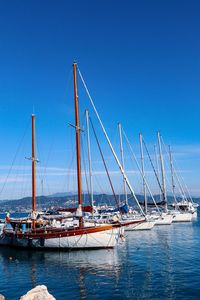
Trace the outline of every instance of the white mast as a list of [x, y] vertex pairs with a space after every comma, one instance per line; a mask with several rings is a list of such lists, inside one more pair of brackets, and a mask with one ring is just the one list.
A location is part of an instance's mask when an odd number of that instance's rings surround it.
[[[154, 145], [155, 159], [156, 164], [156, 168], [158, 179], [160, 182], [159, 169], [158, 158], [156, 145]], [[159, 189], [160, 201], [161, 203], [162, 199], [162, 193], [161, 189]]]
[[147, 197], [146, 186], [145, 177], [144, 162], [143, 144], [143, 138], [141, 132], [139, 135], [140, 144], [141, 160], [141, 166], [143, 181], [143, 186], [144, 198], [145, 210], [145, 214], [147, 214]]
[[159, 212], [160, 212], [160, 210], [157, 205], [153, 195], [146, 179], [145, 175], [143, 174], [139, 164], [135, 155], [132, 147], [129, 140], [128, 141], [128, 137], [126, 135], [124, 131], [123, 133], [125, 138], [127, 142], [130, 149], [132, 155], [137, 165], [139, 171], [145, 182], [146, 187], [156, 207]]
[[175, 193], [175, 189], [174, 176], [173, 168], [172, 157], [172, 152], [171, 147], [169, 144], [169, 149], [170, 163], [171, 174], [172, 180], [172, 189], [175, 202], [176, 203], [177, 202]]
[[145, 215], [143, 210], [140, 205], [138, 200], [133, 189], [125, 172], [117, 156], [110, 140], [105, 129], [100, 117], [95, 106], [85, 82], [79, 69], [78, 70], [79, 74], [85, 88], [86, 92], [88, 96], [92, 106], [97, 117], [103, 131], [107, 141], [110, 147], [114, 157], [124, 178], [128, 187], [130, 190], [140, 210], [143, 215]]
[[[122, 137], [121, 123], [118, 123], [119, 134], [120, 138], [120, 146], [121, 158], [122, 168], [125, 169], [124, 158], [123, 144]], [[128, 205], [127, 191], [126, 182], [125, 178], [123, 177], [124, 190], [125, 198], [125, 203]]]
[[159, 151], [160, 157], [161, 167], [162, 183], [162, 199], [165, 203], [165, 210], [167, 213], [167, 203], [166, 188], [165, 176], [164, 169], [164, 164], [163, 160], [162, 151], [160, 137], [160, 132], [158, 132], [157, 135], [158, 139]]
[[[175, 168], [174, 167], [173, 161], [172, 160], [173, 173], [175, 178], [176, 178], [178, 185], [180, 189], [179, 188], [182, 198], [188, 201], [187, 198], [186, 194], [184, 190], [183, 186], [180, 181]], [[163, 144], [165, 148], [166, 153], [167, 151], [166, 147], [163, 141], [162, 139]]]
[[85, 111], [86, 115], [86, 120], [87, 132], [87, 136], [88, 152], [89, 169], [89, 179], [90, 189], [91, 203], [92, 207], [94, 206], [93, 191], [92, 175], [92, 171], [91, 156], [90, 138], [89, 123], [89, 114], [88, 110]]

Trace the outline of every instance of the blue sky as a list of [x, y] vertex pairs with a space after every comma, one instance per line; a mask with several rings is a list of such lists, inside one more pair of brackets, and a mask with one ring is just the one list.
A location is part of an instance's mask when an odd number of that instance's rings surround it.
[[[75, 162], [70, 163], [74, 145], [73, 130], [67, 126], [67, 122], [74, 123], [72, 75], [72, 62], [77, 61], [110, 137], [118, 151], [117, 123], [120, 121], [134, 146], [137, 156], [139, 156], [138, 135], [142, 131], [152, 153], [157, 130], [161, 131], [166, 144], [172, 144], [177, 162], [184, 178], [193, 195], [200, 196], [199, 180], [200, 152], [199, 128], [200, 94], [200, 42], [199, 38], [200, 26], [199, 12], [200, 8], [200, 1], [46, 1], [0, 1], [0, 93], [1, 100], [0, 113], [1, 158], [0, 167], [0, 199], [16, 198], [30, 194], [30, 163], [23, 158], [30, 155], [30, 126], [26, 131], [20, 150], [16, 153], [17, 149], [30, 120], [33, 109], [37, 117], [37, 140], [41, 162], [39, 166], [40, 178], [45, 177], [43, 189], [39, 179], [38, 195], [42, 193], [41, 188], [45, 194], [75, 189], [75, 180], [69, 170], [73, 173]], [[121, 177], [116, 174], [117, 167], [98, 127], [103, 150], [117, 191], [121, 189]], [[104, 170], [93, 138], [92, 145], [93, 166], [105, 192], [110, 191], [104, 174]], [[91, 108], [86, 95], [79, 81], [80, 108], [82, 117], [85, 107]], [[130, 174], [135, 191], [141, 191], [141, 181]], [[136, 166], [132, 166], [127, 153], [126, 166], [130, 172], [136, 170]], [[8, 171], [15, 155], [14, 166], [7, 178]], [[151, 173], [152, 189], [156, 191]], [[94, 189], [99, 190], [98, 185], [94, 180]], [[147, 168], [150, 173], [150, 168], [147, 162]], [[4, 187], [6, 177], [8, 181]]]

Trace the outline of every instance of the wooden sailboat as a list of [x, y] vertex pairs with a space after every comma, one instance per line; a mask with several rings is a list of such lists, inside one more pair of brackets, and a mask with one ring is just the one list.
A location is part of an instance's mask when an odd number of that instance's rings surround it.
[[79, 115], [77, 85], [76, 70], [77, 67], [75, 62], [73, 65], [74, 89], [75, 121], [76, 135], [77, 182], [78, 190], [78, 206], [73, 225], [68, 227], [55, 227], [44, 220], [37, 221], [36, 217], [37, 213], [36, 206], [36, 162], [35, 139], [35, 116], [32, 114], [32, 158], [31, 156], [32, 164], [32, 214], [31, 219], [26, 220], [22, 223], [11, 221], [10, 225], [13, 226], [8, 229], [4, 227], [3, 234], [0, 240], [0, 244], [4, 244], [12, 246], [31, 248], [78, 249], [112, 248], [116, 245], [120, 234], [120, 225], [102, 224], [104, 225], [96, 224], [85, 226], [84, 221], [82, 207], [82, 193], [81, 170], [81, 159], [80, 138]]

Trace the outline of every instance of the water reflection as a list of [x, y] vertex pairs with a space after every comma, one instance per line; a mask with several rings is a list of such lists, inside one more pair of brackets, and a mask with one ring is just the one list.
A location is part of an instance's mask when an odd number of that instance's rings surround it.
[[[8, 248], [0, 248], [0, 272], [4, 275], [0, 277], [0, 292], [6, 295], [9, 300], [17, 299], [29, 289], [36, 285], [41, 284], [47, 285], [50, 292], [55, 296], [57, 300], [74, 299], [113, 299], [182, 299], [188, 298], [197, 299], [200, 292], [200, 267], [199, 263], [200, 259], [199, 251], [200, 247], [200, 228], [199, 223], [193, 223], [191, 224], [176, 224], [169, 226], [156, 227], [152, 230], [148, 232], [129, 232], [125, 243], [112, 250], [57, 252], [52, 252], [19, 250]], [[16, 292], [13, 286], [13, 277], [15, 280], [15, 286], [19, 286], [20, 290]]]
[[[79, 299], [86, 299], [89, 292], [91, 292], [91, 287], [97, 289], [98, 284], [94, 278], [94, 277], [107, 278], [114, 282], [119, 276], [120, 270], [118, 256], [118, 252], [115, 250], [79, 251], [63, 252], [41, 251], [31, 251], [15, 249], [7, 247], [2, 247], [0, 250], [0, 262], [4, 275], [7, 274], [7, 277], [0, 281], [0, 287], [6, 282], [11, 282], [13, 275], [13, 270], [17, 277], [15, 281], [25, 281], [29, 283], [30, 288], [34, 287], [38, 284], [46, 284], [50, 290], [56, 290], [55, 282], [58, 287], [62, 284], [64, 288], [62, 286], [62, 293], [68, 297], [70, 289], [75, 291], [74, 296], [72, 294], [70, 299], [78, 297], [76, 296], [79, 292]], [[23, 274], [19, 271], [23, 269]], [[61, 292], [57, 289], [58, 294]], [[70, 288], [74, 285], [74, 288]], [[24, 293], [28, 290], [26, 289]]]

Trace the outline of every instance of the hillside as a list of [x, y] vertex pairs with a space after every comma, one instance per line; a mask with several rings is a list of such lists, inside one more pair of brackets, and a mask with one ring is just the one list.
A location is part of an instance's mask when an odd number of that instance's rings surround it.
[[[54, 207], [73, 207], [77, 206], [77, 195], [70, 195], [62, 196], [62, 193], [61, 196], [53, 196], [55, 195], [47, 196], [43, 196], [37, 197], [37, 209], [48, 209]], [[32, 200], [31, 197], [22, 198], [22, 199], [11, 200], [7, 200], [1, 201], [0, 212], [11, 211], [19, 212], [32, 210], [31, 209]], [[95, 194], [94, 197], [95, 205], [105, 205], [103, 204], [112, 205], [116, 205], [115, 199], [113, 195], [103, 194]], [[90, 205], [90, 200], [88, 195], [83, 195], [83, 201], [84, 205]], [[131, 206], [135, 206], [135, 200], [128, 194], [129, 203]], [[145, 201], [143, 195], [137, 195], [137, 199], [141, 202]], [[123, 201], [125, 195], [117, 195], [117, 199]], [[168, 195], [168, 202], [171, 203], [173, 202], [173, 197]], [[194, 202], [200, 203], [200, 198], [193, 198]], [[155, 199], [159, 202], [159, 195], [155, 195]], [[149, 203], [152, 203], [152, 201], [149, 197]]]

